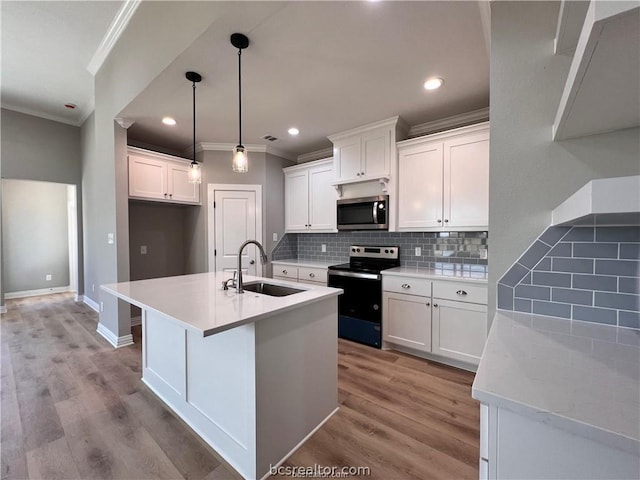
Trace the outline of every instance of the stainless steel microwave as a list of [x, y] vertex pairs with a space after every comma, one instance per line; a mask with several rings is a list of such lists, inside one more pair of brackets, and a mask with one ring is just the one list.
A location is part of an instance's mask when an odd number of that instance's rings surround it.
[[388, 195], [350, 199], [342, 199], [337, 201], [337, 226], [338, 230], [388, 230]]

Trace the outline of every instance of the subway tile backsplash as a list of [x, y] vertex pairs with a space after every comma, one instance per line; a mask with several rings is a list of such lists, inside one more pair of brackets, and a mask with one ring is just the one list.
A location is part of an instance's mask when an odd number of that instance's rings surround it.
[[640, 227], [636, 226], [619, 227], [549, 227], [505, 274], [498, 282], [497, 303], [499, 309], [562, 317], [591, 322], [640, 329]]
[[[488, 232], [337, 232], [339, 233], [307, 234], [286, 234], [271, 254], [274, 260], [282, 260], [290, 258], [297, 258], [301, 260], [334, 262], [339, 263], [348, 261], [349, 246], [354, 244], [375, 245], [396, 245], [400, 247], [400, 261], [402, 266], [434, 267], [436, 263], [482, 264], [488, 265]], [[415, 256], [415, 247], [420, 247], [421, 255]], [[326, 252], [322, 252], [322, 245], [326, 245]]]

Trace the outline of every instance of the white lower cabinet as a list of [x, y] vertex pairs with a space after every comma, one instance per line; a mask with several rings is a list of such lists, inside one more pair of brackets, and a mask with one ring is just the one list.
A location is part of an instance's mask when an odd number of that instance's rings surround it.
[[429, 358], [444, 361], [450, 359], [454, 365], [465, 366], [478, 366], [486, 338], [487, 296], [487, 285], [467, 282], [431, 280], [426, 278], [408, 277], [392, 275], [383, 275], [383, 339], [389, 347], [407, 347], [411, 349], [409, 353], [427, 353]]
[[431, 316], [430, 297], [425, 297], [387, 292], [383, 293], [383, 315], [386, 320], [383, 330], [383, 339], [388, 342], [427, 352], [431, 352]]
[[273, 268], [272, 275], [274, 279], [278, 279], [313, 285], [327, 285], [328, 268], [316, 267], [292, 266], [289, 264], [282, 264], [275, 262], [272, 263]]
[[640, 466], [640, 456], [637, 451], [631, 451], [626, 447], [606, 444], [594, 439], [549, 424], [545, 412], [540, 412], [534, 417], [514, 412], [508, 408], [492, 403], [482, 403], [480, 413], [480, 445], [479, 476], [480, 480], [487, 479], [580, 479], [584, 480], [603, 479], [624, 479], [639, 478]]

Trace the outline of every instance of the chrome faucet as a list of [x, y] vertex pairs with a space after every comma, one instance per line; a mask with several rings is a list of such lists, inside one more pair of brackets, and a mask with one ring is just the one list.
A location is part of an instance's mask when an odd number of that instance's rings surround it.
[[258, 248], [260, 252], [261, 260], [263, 264], [268, 262], [268, 258], [262, 245], [256, 240], [246, 240], [240, 247], [238, 253], [237, 270], [236, 293], [240, 294], [244, 293], [243, 284], [241, 259], [242, 261], [242, 253], [245, 247], [250, 244], [255, 244]]

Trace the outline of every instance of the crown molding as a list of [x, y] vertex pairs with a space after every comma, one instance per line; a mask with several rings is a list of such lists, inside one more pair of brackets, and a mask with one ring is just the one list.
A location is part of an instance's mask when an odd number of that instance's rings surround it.
[[333, 156], [333, 147], [329, 147], [324, 149], [315, 151], [300, 155], [297, 158], [297, 163], [304, 163], [317, 160], [324, 159], [328, 158]]
[[412, 126], [409, 130], [408, 135], [411, 138], [454, 128], [481, 122], [489, 120], [489, 107], [462, 114], [448, 117], [438, 120]]
[[[295, 157], [288, 153], [282, 150], [274, 148], [268, 145], [254, 144], [242, 144], [248, 152], [255, 152], [268, 153], [288, 160], [295, 161]], [[201, 142], [196, 144], [196, 154], [205, 151], [226, 151], [231, 152], [238, 145], [234, 143]], [[193, 148], [189, 146], [185, 151], [185, 156], [192, 156]]]
[[401, 127], [406, 126], [406, 122], [398, 116], [396, 116], [387, 119], [372, 123], [349, 130], [330, 135], [327, 138], [335, 144], [335, 140], [354, 135], [361, 134], [370, 130], [370, 129], [387, 126], [393, 126], [397, 125]]
[[78, 127], [82, 125], [76, 121], [70, 119], [55, 115], [53, 115], [30, 109], [13, 105], [7, 104], [3, 102], [0, 106], [4, 109], [9, 110], [28, 115], [52, 121]]
[[119, 117], [114, 119], [120, 126], [121, 127], [125, 129], [129, 129], [135, 122], [135, 120], [124, 118]]
[[103, 38], [86, 68], [91, 74], [95, 76], [120, 37], [126, 28], [131, 18], [139, 6], [142, 0], [125, 0], [123, 4], [115, 16]]

